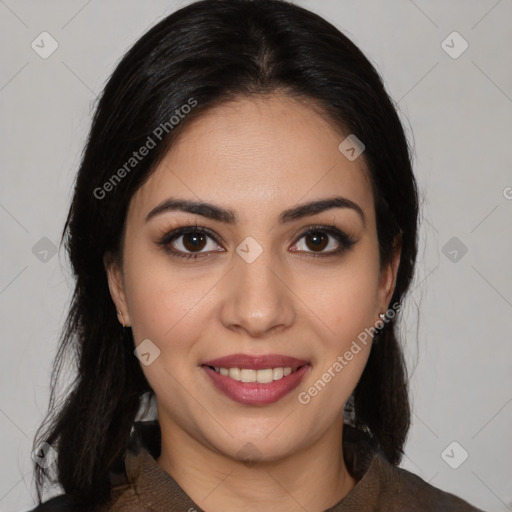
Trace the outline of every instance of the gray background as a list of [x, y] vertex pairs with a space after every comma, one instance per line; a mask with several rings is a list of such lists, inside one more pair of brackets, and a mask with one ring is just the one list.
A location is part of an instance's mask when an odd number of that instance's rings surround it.
[[[447, 490], [488, 511], [512, 510], [512, 349], [512, 235], [512, 74], [510, 52], [512, 45], [512, 0], [449, 1], [306, 0], [297, 2], [325, 16], [356, 42], [381, 72], [391, 96], [397, 101], [414, 150], [414, 161], [422, 197], [421, 245], [416, 278], [401, 327], [411, 374], [411, 390], [414, 413], [403, 466], [440, 488]], [[96, 97], [121, 55], [154, 23], [188, 1], [50, 1], [0, 0], [0, 45], [2, 56], [0, 75], [1, 136], [0, 213], [1, 245], [0, 296], [2, 355], [0, 362], [0, 512], [27, 510], [34, 504], [30, 453], [32, 437], [46, 410], [50, 369], [72, 285], [64, 253], [53, 255], [52, 246], [58, 246], [72, 187]], [[44, 30], [50, 33], [60, 46], [45, 60], [30, 45]], [[465, 41], [449, 35], [456, 30], [470, 46], [459, 56]], [[470, 456], [460, 465], [465, 451]]]

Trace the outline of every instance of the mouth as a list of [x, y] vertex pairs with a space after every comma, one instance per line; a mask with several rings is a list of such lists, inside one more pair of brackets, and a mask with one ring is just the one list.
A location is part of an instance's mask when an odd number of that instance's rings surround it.
[[283, 398], [298, 386], [311, 367], [308, 361], [281, 355], [269, 355], [253, 356], [241, 354], [229, 356], [205, 362], [200, 367], [205, 371], [214, 387], [224, 395], [236, 402], [248, 405], [265, 405], [273, 403]]

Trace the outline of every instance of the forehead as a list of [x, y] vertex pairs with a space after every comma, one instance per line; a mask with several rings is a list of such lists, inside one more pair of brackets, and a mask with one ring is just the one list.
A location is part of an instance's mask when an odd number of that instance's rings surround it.
[[339, 146], [346, 136], [309, 104], [285, 96], [277, 95], [263, 98], [244, 98], [217, 106], [189, 122], [151, 176], [132, 198], [130, 213], [139, 217], [145, 215], [157, 204], [170, 196], [221, 203], [237, 210], [241, 219], [251, 219], [257, 213], [260, 219], [265, 211], [278, 211], [297, 203], [340, 194], [357, 203], [365, 210], [372, 210], [373, 198], [371, 186], [367, 176], [363, 156], [351, 161], [340, 151]]

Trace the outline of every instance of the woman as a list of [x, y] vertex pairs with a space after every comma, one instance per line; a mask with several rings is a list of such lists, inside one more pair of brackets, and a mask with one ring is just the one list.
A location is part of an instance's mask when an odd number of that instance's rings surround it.
[[[280, 0], [204, 0], [182, 8], [156, 25], [126, 54], [108, 82], [99, 103], [81, 165], [64, 235], [76, 278], [75, 292], [56, 363], [54, 385], [66, 351], [77, 350], [77, 380], [60, 408], [51, 400], [50, 417], [35, 440], [39, 501], [55, 455], [56, 476], [65, 493], [34, 510], [169, 511], [345, 511], [478, 510], [461, 499], [437, 489], [399, 467], [410, 420], [406, 373], [400, 346], [394, 332], [396, 318], [412, 278], [417, 250], [417, 194], [406, 138], [394, 108], [375, 69], [355, 45], [325, 20], [302, 8]], [[143, 401], [149, 397], [157, 401], [157, 420], [141, 422]]]

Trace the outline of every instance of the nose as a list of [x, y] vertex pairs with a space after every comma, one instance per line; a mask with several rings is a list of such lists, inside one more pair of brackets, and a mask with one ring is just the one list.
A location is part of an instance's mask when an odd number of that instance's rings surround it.
[[271, 249], [265, 249], [254, 261], [250, 262], [237, 254], [233, 258], [233, 267], [222, 284], [222, 305], [220, 314], [223, 325], [230, 330], [239, 331], [252, 338], [261, 338], [289, 328], [295, 320], [297, 296], [293, 292], [292, 278], [283, 262], [273, 256]]

